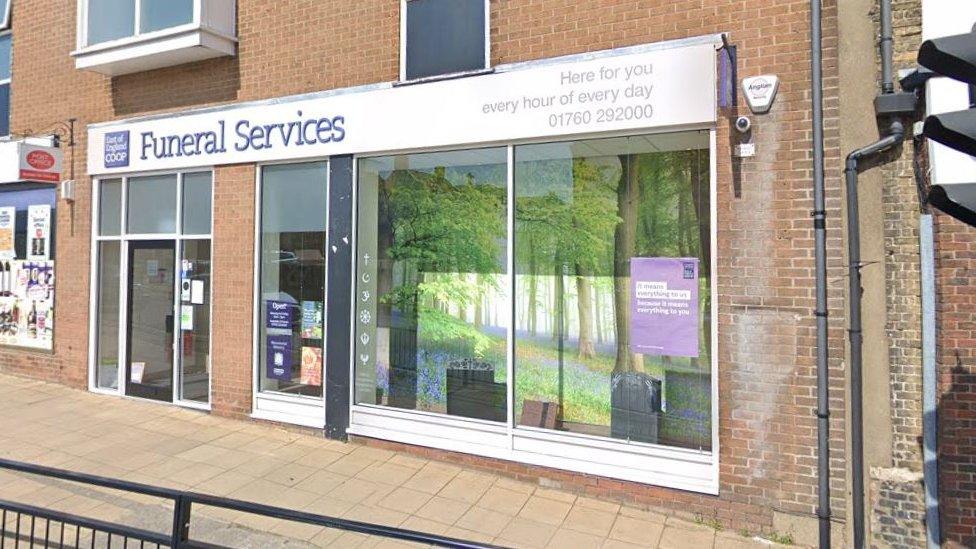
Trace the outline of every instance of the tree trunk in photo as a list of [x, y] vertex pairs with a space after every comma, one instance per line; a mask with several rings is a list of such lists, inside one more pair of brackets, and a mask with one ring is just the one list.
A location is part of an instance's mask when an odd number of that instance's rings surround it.
[[536, 252], [534, 242], [530, 236], [529, 241], [529, 260], [528, 289], [527, 326], [529, 333], [533, 336], [537, 335], [537, 320], [538, 286], [537, 267], [535, 252]]
[[553, 341], [557, 341], [565, 337], [564, 304], [564, 283], [562, 273], [562, 267], [557, 258], [553, 273], [553, 287], [552, 300], [553, 324], [552, 337]]
[[[699, 275], [700, 279], [708, 279], [710, 275], [711, 264], [710, 203], [710, 174], [709, 157], [701, 151], [690, 151], [689, 156], [689, 162], [691, 166], [691, 189], [695, 212], [695, 220], [698, 228], [700, 256]], [[710, 304], [703, 303], [701, 319], [703, 330], [702, 336], [706, 357], [711, 357], [711, 311]], [[698, 366], [697, 361], [693, 361], [694, 366]], [[709, 294], [709, 300], [715, 297]]]
[[601, 305], [601, 290], [599, 286], [595, 286], [593, 289], [595, 316], [595, 327], [596, 339], [598, 344], [603, 344], [605, 340], [603, 316], [603, 313]]
[[630, 348], [630, 261], [636, 249], [636, 229], [638, 225], [638, 207], [640, 196], [637, 160], [636, 155], [620, 155], [621, 173], [617, 189], [618, 216], [620, 220], [614, 230], [614, 297], [616, 328], [616, 356], [614, 372], [642, 371], [642, 365], [636, 360]]
[[477, 291], [474, 300], [474, 310], [473, 323], [476, 328], [480, 330], [484, 325], [484, 306], [485, 297], [483, 291], [483, 283], [481, 274], [475, 274], [475, 279]]
[[579, 325], [578, 350], [579, 358], [593, 358], [595, 355], [595, 350], [593, 338], [593, 317], [592, 286], [588, 277], [588, 273], [581, 264], [576, 264], [576, 277]]

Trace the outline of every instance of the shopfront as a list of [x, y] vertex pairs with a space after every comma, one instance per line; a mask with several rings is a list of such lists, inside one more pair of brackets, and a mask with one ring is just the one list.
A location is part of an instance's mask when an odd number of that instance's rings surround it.
[[497, 67], [490, 74], [412, 85], [375, 85], [89, 126], [88, 160], [96, 191], [92, 253], [91, 389], [205, 408], [211, 404], [211, 338], [220, 339], [222, 326], [211, 321], [221, 242], [213, 230], [215, 181], [222, 166], [254, 166], [253, 299], [225, 306], [249, 307], [253, 321], [251, 413], [257, 418], [326, 429], [328, 433], [382, 439], [706, 493], [718, 493], [716, 238], [716, 65], [719, 35]]
[[11, 349], [48, 354], [52, 352], [54, 339], [56, 237], [55, 233], [62, 154], [49, 139], [30, 139], [21, 141], [8, 141], [0, 143], [0, 247], [0, 349]]

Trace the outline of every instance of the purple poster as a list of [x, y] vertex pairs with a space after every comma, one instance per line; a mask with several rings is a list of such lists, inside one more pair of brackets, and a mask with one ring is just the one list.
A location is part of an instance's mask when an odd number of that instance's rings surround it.
[[292, 312], [295, 307], [293, 303], [271, 300], [267, 300], [266, 305], [266, 328], [291, 330], [292, 326]]
[[286, 380], [290, 380], [292, 376], [292, 337], [289, 335], [269, 335], [267, 338], [267, 377], [271, 379]]
[[699, 357], [698, 258], [631, 258], [631, 351], [651, 355]]

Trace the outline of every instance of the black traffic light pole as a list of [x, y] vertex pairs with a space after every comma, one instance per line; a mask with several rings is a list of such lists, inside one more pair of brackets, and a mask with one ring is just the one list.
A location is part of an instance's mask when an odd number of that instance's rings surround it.
[[813, 151], [813, 177], [815, 246], [816, 322], [817, 409], [818, 461], [818, 504], [816, 512], [819, 520], [819, 542], [821, 549], [829, 549], [831, 535], [830, 514], [829, 419], [829, 382], [827, 352], [828, 347], [826, 273], [826, 246], [824, 165], [822, 47], [822, 12], [821, 0], [811, 0], [811, 76]]

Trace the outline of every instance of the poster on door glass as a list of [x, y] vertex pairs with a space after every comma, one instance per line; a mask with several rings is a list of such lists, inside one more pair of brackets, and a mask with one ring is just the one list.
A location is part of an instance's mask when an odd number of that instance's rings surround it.
[[15, 242], [16, 210], [14, 207], [2, 207], [0, 210], [0, 259], [16, 259]]
[[53, 261], [15, 260], [0, 260], [0, 344], [50, 351], [53, 347], [55, 274]]
[[30, 205], [28, 208], [28, 217], [27, 234], [28, 240], [27, 259], [30, 261], [47, 261], [50, 257], [50, 240], [51, 206], [47, 204], [41, 205]]

